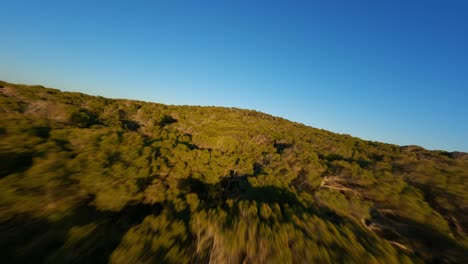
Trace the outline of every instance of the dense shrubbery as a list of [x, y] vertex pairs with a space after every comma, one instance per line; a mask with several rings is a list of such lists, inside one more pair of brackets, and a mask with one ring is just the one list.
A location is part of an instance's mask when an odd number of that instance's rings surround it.
[[114, 100], [34, 86], [16, 85], [0, 82], [0, 160], [0, 255], [7, 262], [25, 262], [32, 257], [39, 262], [98, 262], [129, 263], [157, 262], [178, 263], [379, 263], [462, 262], [467, 259], [468, 193], [465, 183], [468, 177], [468, 154], [425, 150], [415, 146], [404, 147], [367, 141], [312, 128], [258, 112], [233, 108], [174, 106], [124, 100]]

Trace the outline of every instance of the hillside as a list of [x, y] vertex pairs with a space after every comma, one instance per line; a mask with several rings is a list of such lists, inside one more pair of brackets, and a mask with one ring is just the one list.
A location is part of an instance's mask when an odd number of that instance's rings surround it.
[[468, 154], [459, 152], [429, 151], [417, 146], [400, 146], [367, 141], [314, 128], [255, 111], [218, 107], [172, 106], [138, 101], [109, 99], [36, 86], [18, 85], [0, 82], [0, 258], [3, 263], [41, 262], [66, 263], [380, 263], [462, 263], [468, 259]]

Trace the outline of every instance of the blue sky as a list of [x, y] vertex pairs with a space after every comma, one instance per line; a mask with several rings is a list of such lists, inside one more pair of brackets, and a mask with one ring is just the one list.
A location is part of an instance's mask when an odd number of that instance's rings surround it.
[[38, 84], [61, 89], [111, 97], [127, 98], [171, 104], [231, 106], [258, 110], [312, 126], [371, 140], [403, 145], [414, 144], [433, 149], [468, 151], [468, 8], [468, 3], [464, 1], [221, 1], [27, 1], [2, 1], [0, 31], [0, 79], [17, 83]]

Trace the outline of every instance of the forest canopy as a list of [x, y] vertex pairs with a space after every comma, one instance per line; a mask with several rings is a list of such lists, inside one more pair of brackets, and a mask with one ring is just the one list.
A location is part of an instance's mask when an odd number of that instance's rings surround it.
[[315, 263], [462, 263], [468, 259], [468, 192], [466, 182], [468, 178], [468, 154], [459, 152], [429, 151], [417, 146], [401, 146], [369, 141], [310, 127], [256, 111], [221, 107], [177, 106], [120, 99], [110, 99], [36, 86], [18, 85], [0, 81], [0, 258], [6, 263], [21, 263], [33, 259], [37, 262], [79, 263]]

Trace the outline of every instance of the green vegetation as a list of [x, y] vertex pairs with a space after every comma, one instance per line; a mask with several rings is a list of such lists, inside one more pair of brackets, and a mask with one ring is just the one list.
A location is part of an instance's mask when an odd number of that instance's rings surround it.
[[369, 141], [316, 129], [258, 112], [231, 108], [183, 106], [171, 106], [137, 101], [108, 99], [35, 86], [16, 85], [0, 82], [0, 256], [4, 263], [38, 262], [119, 263], [422, 263], [462, 263], [468, 259], [468, 193], [466, 182], [468, 178], [468, 153], [430, 151], [414, 146], [403, 147]]

